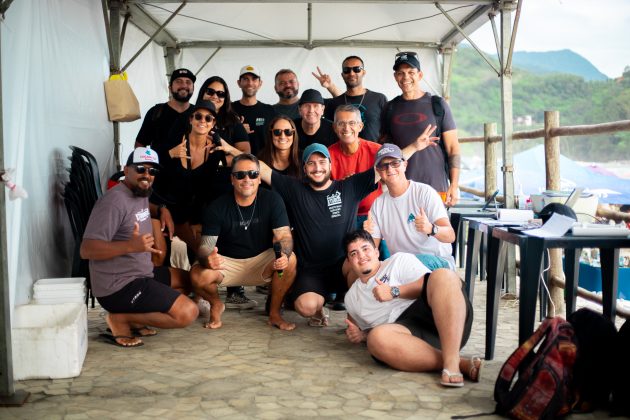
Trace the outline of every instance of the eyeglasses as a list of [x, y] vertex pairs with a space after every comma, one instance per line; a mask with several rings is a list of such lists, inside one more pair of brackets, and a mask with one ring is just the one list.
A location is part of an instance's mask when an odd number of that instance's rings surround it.
[[131, 165], [138, 174], [143, 174], [148, 171], [148, 175], [155, 176], [161, 171], [157, 168], [153, 167], [147, 167], [143, 165]]
[[344, 74], [348, 74], [352, 71], [355, 73], [360, 73], [363, 69], [365, 67], [361, 66], [354, 66], [352, 67], [342, 67], [342, 71]]
[[243, 180], [246, 176], [250, 179], [256, 179], [259, 177], [260, 173], [261, 172], [253, 170], [249, 170], [247, 171], [240, 171], [232, 172], [231, 175], [238, 180]]
[[403, 160], [401, 159], [396, 159], [386, 163], [381, 163], [378, 165], [376, 165], [377, 170], [381, 171], [385, 171], [386, 170], [390, 167], [395, 169], [396, 168], [400, 167], [401, 164]]
[[282, 132], [283, 133], [288, 137], [293, 135], [295, 131], [296, 130], [290, 129], [273, 129], [272, 132], [274, 136], [281, 136]]
[[226, 92], [224, 91], [216, 90], [212, 88], [208, 88], [206, 89], [206, 93], [208, 96], [212, 96], [216, 95], [219, 98], [226, 98]]
[[194, 116], [195, 120], [199, 121], [202, 120], [203, 117], [207, 123], [211, 123], [214, 119], [214, 118], [212, 115], [208, 114], [204, 115], [200, 113], [195, 113]]
[[337, 121], [334, 123], [337, 127], [342, 128], [346, 126], [353, 127], [357, 126], [360, 123], [357, 121], [354, 120], [350, 121]]

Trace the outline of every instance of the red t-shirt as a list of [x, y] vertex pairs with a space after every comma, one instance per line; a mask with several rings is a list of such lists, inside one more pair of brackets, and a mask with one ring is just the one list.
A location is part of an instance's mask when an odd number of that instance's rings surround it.
[[[333, 180], [341, 180], [351, 175], [366, 171], [374, 166], [376, 154], [382, 145], [359, 138], [359, 147], [355, 153], [351, 155], [344, 154], [339, 141], [328, 147], [331, 157], [331, 173]], [[378, 188], [363, 199], [359, 204], [358, 213], [359, 216], [367, 216], [373, 202], [382, 192], [382, 188], [379, 182]]]

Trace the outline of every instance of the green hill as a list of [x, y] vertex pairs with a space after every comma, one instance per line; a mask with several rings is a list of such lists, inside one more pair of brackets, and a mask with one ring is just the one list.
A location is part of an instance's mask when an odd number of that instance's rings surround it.
[[[529, 116], [533, 118], [534, 126], [527, 127], [514, 125], [514, 131], [531, 130], [542, 126], [544, 110], [559, 110], [561, 125], [574, 125], [591, 124], [630, 119], [630, 72], [619, 80], [587, 81], [582, 77], [566, 74], [536, 74], [514, 66], [513, 73], [513, 114], [515, 118], [519, 116]], [[460, 137], [483, 134], [483, 123], [488, 122], [500, 122], [500, 80], [473, 48], [462, 47], [457, 52], [454, 65], [451, 92], [451, 105], [460, 133]], [[621, 132], [615, 134], [569, 138], [562, 138], [561, 149], [564, 154], [578, 160], [601, 161], [630, 159], [630, 132]], [[519, 151], [543, 140], [515, 141], [515, 150]], [[496, 57], [489, 56], [492, 61], [496, 63]]]
[[558, 73], [575, 75], [583, 77], [586, 81], [604, 81], [608, 79], [606, 75], [602, 73], [591, 63], [583, 57], [571, 50], [565, 49], [565, 50], [545, 52], [515, 52], [513, 56], [513, 66], [530, 72], [536, 74]]

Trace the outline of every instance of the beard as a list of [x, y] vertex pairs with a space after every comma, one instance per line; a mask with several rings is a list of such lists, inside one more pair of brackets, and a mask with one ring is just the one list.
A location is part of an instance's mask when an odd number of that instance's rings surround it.
[[310, 185], [316, 187], [316, 188], [320, 188], [324, 186], [330, 179], [330, 173], [328, 173], [322, 181], [316, 181], [309, 175], [307, 176], [309, 181]]
[[296, 97], [298, 93], [298, 89], [285, 89], [280, 91], [276, 91], [279, 97], [283, 99], [290, 99]]
[[152, 187], [146, 188], [148, 189], [143, 189], [138, 186], [132, 186], [131, 190], [134, 196], [143, 198], [151, 196], [152, 192]]
[[[180, 89], [179, 91], [172, 91], [171, 93], [174, 100], [181, 103], [185, 103], [189, 102], [190, 98], [192, 97], [193, 93], [188, 91], [184, 89]], [[182, 91], [187, 93], [185, 95], [181, 95], [180, 92], [183, 92]]]

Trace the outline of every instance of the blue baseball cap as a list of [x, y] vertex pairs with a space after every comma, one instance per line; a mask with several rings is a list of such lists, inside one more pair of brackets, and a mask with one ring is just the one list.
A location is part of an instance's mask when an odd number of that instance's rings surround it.
[[319, 153], [323, 155], [330, 160], [331, 160], [330, 154], [327, 148], [322, 144], [318, 143], [314, 143], [306, 147], [303, 153], [303, 163], [307, 163], [306, 162], [310, 157], [313, 153]]

